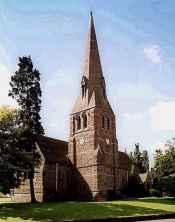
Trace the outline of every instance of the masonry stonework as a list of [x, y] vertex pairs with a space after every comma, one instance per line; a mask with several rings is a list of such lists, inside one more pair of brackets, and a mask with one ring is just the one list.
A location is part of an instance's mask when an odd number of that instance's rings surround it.
[[117, 192], [120, 187], [117, 174], [122, 172], [118, 170], [119, 157], [118, 148], [118, 144], [116, 136], [115, 116], [107, 98], [105, 81], [102, 70], [98, 48], [93, 18], [91, 13], [85, 61], [81, 84], [81, 92], [71, 114], [70, 121], [70, 134], [68, 156], [72, 163], [80, 173], [86, 182], [91, 192], [94, 199], [96, 199], [100, 197], [105, 199], [109, 191]]
[[[38, 171], [36, 170], [34, 181], [35, 196], [38, 201], [51, 200], [95, 200], [99, 201], [108, 199], [108, 193], [119, 193], [122, 188], [127, 185], [129, 169], [129, 159], [126, 153], [118, 151], [118, 142], [116, 134], [116, 122], [114, 113], [110, 105], [107, 97], [105, 80], [103, 74], [100, 58], [92, 13], [90, 17], [89, 32], [87, 42], [86, 54], [80, 89], [80, 94], [77, 100], [70, 116], [70, 130], [69, 143], [48, 137], [44, 137], [38, 138], [38, 145], [42, 158], [42, 162]], [[27, 179], [19, 187], [14, 189], [13, 201], [26, 202], [30, 201], [29, 183]]]

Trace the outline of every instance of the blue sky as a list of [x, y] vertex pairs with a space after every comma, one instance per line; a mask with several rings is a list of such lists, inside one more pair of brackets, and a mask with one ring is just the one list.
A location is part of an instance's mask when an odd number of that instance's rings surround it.
[[143, 147], [148, 149], [152, 156], [155, 148], [161, 145], [168, 139], [175, 136], [175, 42], [175, 30], [174, 26], [175, 16], [175, 2], [171, 0], [149, 0], [145, 1], [131, 0], [120, 1], [112, 0], [108, 1], [102, 0], [91, 1], [73, 0], [41, 0], [32, 0], [28, 1], [16, 0], [0, 0], [0, 105], [4, 104], [15, 105], [7, 96], [9, 88], [8, 84], [10, 76], [16, 69], [17, 60], [19, 56], [31, 55], [35, 66], [42, 72], [42, 82], [43, 98], [42, 117], [47, 135], [62, 139], [68, 139], [69, 131], [69, 115], [79, 91], [83, 64], [90, 9], [93, 12], [104, 74], [106, 80], [108, 96], [116, 115], [117, 132], [120, 148], [130, 150], [136, 142], [140, 142]]

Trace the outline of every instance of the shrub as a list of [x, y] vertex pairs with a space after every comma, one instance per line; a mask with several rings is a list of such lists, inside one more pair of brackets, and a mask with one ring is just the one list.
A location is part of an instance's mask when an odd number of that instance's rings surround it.
[[127, 196], [128, 197], [142, 197], [147, 196], [147, 192], [146, 192], [144, 184], [140, 181], [139, 177], [135, 175], [131, 175], [133, 176], [130, 176], [128, 183], [128, 184], [121, 192], [122, 194]]
[[116, 200], [117, 198], [117, 196], [116, 191], [112, 190], [108, 190], [107, 193], [107, 197], [106, 197], [108, 201]]
[[162, 196], [162, 192], [160, 190], [153, 188], [152, 187], [149, 191], [149, 194], [152, 196], [161, 197]]

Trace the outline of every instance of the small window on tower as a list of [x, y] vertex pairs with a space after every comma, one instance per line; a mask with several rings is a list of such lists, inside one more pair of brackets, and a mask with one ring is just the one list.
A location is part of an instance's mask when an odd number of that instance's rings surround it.
[[75, 119], [73, 117], [73, 132], [75, 132]]
[[83, 99], [86, 95], [86, 79], [84, 75], [82, 78], [81, 84], [82, 92], [82, 97]]
[[82, 97], [86, 96], [85, 95], [85, 85], [82, 85]]
[[110, 120], [111, 119], [107, 118], [107, 129], [110, 129]]
[[81, 128], [81, 119], [79, 115], [77, 118], [77, 130], [80, 130]]
[[102, 120], [102, 128], [105, 128], [105, 119], [103, 115]]
[[103, 97], [105, 98], [106, 97], [106, 93], [104, 87], [103, 89]]
[[87, 128], [87, 117], [85, 113], [83, 116], [83, 128]]

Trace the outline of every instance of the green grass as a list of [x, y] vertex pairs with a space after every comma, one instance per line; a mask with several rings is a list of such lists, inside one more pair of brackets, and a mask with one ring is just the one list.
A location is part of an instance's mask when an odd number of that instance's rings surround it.
[[166, 213], [170, 213], [175, 212], [175, 199], [150, 198], [151, 199], [142, 199], [123, 201], [115, 201], [102, 203], [70, 202], [55, 203], [33, 204], [25, 204], [3, 203], [0, 204], [0, 222], [31, 222], [35, 221], [36, 222], [57, 221], [65, 219], [82, 219], [103, 218], [129, 216], [145, 215]]

